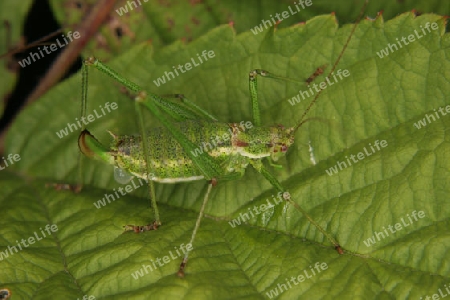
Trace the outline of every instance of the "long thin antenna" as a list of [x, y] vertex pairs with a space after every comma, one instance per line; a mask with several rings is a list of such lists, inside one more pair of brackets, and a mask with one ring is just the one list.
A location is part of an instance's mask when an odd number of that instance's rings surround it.
[[[366, 0], [353, 27], [349, 36], [343, 48], [336, 61], [333, 65], [330, 71], [326, 77], [326, 79], [329, 79], [332, 73], [333, 73], [341, 59], [359, 23], [361, 19], [368, 4], [369, 0]], [[321, 88], [314, 98], [303, 113], [297, 124], [294, 128], [294, 134], [298, 129], [299, 127], [305, 123], [304, 118], [310, 110], [312, 106], [316, 103], [318, 98], [324, 89]]]

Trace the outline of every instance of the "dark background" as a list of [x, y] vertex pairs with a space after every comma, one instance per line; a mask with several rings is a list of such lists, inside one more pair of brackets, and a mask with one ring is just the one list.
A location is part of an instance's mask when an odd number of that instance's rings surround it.
[[[27, 57], [31, 51], [36, 52], [36, 46], [21, 52], [14, 54], [13, 58], [16, 62], [18, 74], [18, 80], [16, 85], [6, 102], [5, 110], [0, 122], [0, 131], [4, 130], [18, 112], [27, 97], [37, 85], [39, 81], [45, 74], [53, 62], [64, 48], [58, 48], [57, 50], [45, 55], [41, 58], [24, 68], [20, 67], [17, 62]], [[31, 43], [61, 28], [55, 19], [51, 11], [47, 0], [34, 1], [25, 22], [24, 30], [22, 34], [25, 38], [26, 44]], [[62, 80], [66, 79], [78, 71], [81, 67], [81, 56], [72, 66]], [[57, 36], [43, 43], [47, 43], [56, 42]]]

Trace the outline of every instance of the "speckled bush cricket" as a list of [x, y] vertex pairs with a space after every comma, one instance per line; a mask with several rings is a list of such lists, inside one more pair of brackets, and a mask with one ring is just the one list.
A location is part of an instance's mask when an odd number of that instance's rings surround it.
[[[110, 148], [101, 144], [87, 129], [83, 128], [78, 140], [79, 148], [84, 155], [113, 165], [139, 178], [148, 179], [149, 192], [154, 213], [154, 222], [144, 226], [127, 225], [124, 230], [138, 232], [158, 229], [161, 223], [156, 201], [154, 182], [173, 183], [205, 180], [209, 182], [197, 220], [188, 244], [192, 245], [203, 215], [212, 188], [221, 180], [234, 180], [242, 177], [247, 166], [252, 165], [279, 192], [283, 193], [283, 198], [293, 206], [330, 241], [341, 255], [343, 250], [337, 241], [318, 224], [293, 200], [274, 175], [270, 174], [263, 164], [263, 159], [268, 158], [270, 163], [275, 162], [285, 154], [294, 141], [295, 133], [307, 121], [306, 116], [319, 97], [323, 89], [318, 92], [302, 114], [295, 126], [286, 128], [281, 125], [263, 127], [261, 123], [257, 91], [257, 76], [285, 80], [292, 80], [261, 69], [255, 69], [249, 73], [249, 87], [251, 98], [253, 122], [254, 127], [244, 131], [239, 130], [239, 123], [223, 123], [213, 116], [180, 94], [161, 96], [145, 92], [141, 87], [123, 77], [93, 57], [89, 57], [83, 64], [82, 95], [82, 116], [86, 116], [87, 94], [87, 79], [88, 67], [92, 66], [113, 78], [134, 93], [135, 108], [138, 119], [140, 136], [118, 136], [112, 133], [113, 140]], [[225, 135], [230, 129], [232, 133], [230, 139], [219, 142], [215, 150], [208, 153], [204, 152], [195, 156], [195, 149], [204, 141], [209, 141], [211, 137]], [[145, 129], [142, 107], [146, 107], [161, 123], [163, 127], [155, 128], [147, 133]], [[332, 75], [348, 45], [368, 2], [366, 1], [339, 55], [326, 78]], [[188, 259], [188, 252], [186, 252], [177, 274], [182, 278]], [[167, 101], [167, 97], [177, 98], [179, 102]]]

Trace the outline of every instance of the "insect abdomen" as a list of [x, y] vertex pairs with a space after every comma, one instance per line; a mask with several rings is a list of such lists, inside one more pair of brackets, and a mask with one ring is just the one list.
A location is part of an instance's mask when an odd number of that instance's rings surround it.
[[[168, 130], [164, 128], [155, 128], [147, 133], [148, 145], [148, 162], [151, 170], [150, 179], [159, 182], [164, 182], [169, 183], [173, 182], [190, 181], [204, 179], [200, 171], [189, 157], [185, 151]], [[198, 121], [188, 121], [180, 123], [174, 123], [188, 139], [198, 146], [192, 154], [196, 156], [206, 152], [216, 160], [219, 164], [229, 158], [229, 155], [232, 151], [231, 135], [232, 131], [229, 124], [225, 123]], [[115, 159], [116, 165], [120, 168], [141, 178], [147, 178], [147, 171], [140, 136], [119, 136], [114, 138], [112, 149], [115, 153]], [[226, 135], [229, 139], [225, 139]]]

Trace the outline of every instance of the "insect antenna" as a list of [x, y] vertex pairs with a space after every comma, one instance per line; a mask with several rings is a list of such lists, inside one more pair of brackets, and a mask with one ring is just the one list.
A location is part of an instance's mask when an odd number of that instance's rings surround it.
[[[333, 73], [340, 61], [353, 35], [356, 29], [356, 28], [360, 21], [368, 4], [369, 0], [365, 0], [364, 4], [350, 33], [346, 41], [342, 50], [325, 79], [329, 79], [330, 77]], [[305, 117], [316, 102], [317, 102], [318, 98], [324, 89], [320, 87], [319, 93], [318, 91], [314, 98], [307, 107], [300, 118], [296, 126], [294, 127], [293, 134], [295, 134], [298, 129], [306, 122], [308, 121], [308, 119], [304, 119]]]

